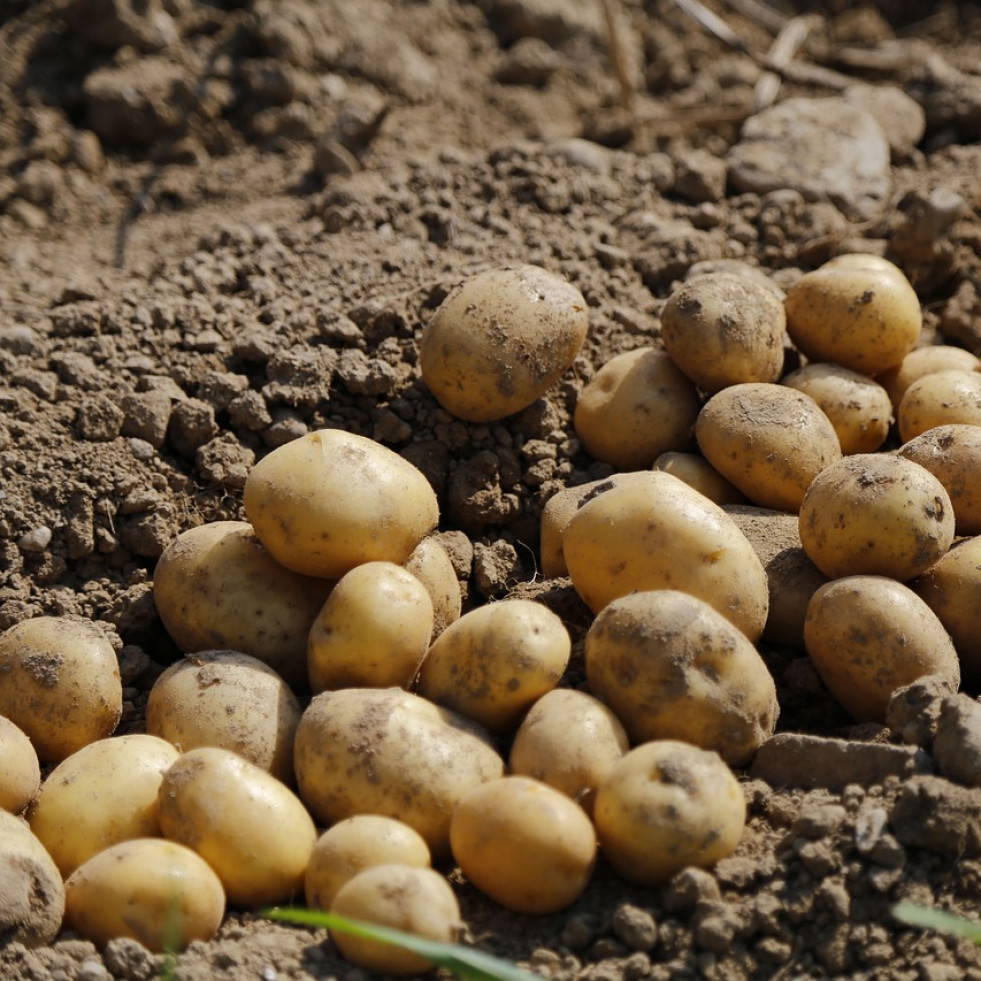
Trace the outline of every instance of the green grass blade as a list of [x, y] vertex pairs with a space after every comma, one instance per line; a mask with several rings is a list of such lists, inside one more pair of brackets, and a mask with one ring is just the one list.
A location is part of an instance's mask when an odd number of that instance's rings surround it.
[[899, 903], [891, 910], [894, 917], [909, 925], [933, 929], [940, 932], [961, 937], [981, 946], [981, 924], [942, 910], [918, 906], [911, 903]]

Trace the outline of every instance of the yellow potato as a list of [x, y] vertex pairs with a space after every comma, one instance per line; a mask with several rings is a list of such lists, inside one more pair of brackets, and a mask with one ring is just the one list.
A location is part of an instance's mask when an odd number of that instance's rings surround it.
[[423, 330], [419, 351], [421, 376], [440, 405], [455, 416], [473, 422], [486, 422], [504, 418], [528, 406], [546, 392], [572, 364], [583, 343], [588, 329], [588, 306], [579, 291], [556, 274], [534, 266], [524, 265], [511, 269], [493, 269], [471, 277], [449, 294]]
[[890, 697], [898, 689], [928, 675], [938, 675], [948, 680], [952, 691], [957, 689], [961, 676], [955, 647], [937, 616], [911, 589], [888, 577], [856, 574], [838, 579], [818, 589], [811, 602], [805, 625], [805, 644], [811, 659], [831, 693], [852, 716], [860, 722], [884, 722]]
[[272, 451], [255, 466], [245, 483], [243, 507], [259, 539], [281, 565], [305, 575], [336, 580], [362, 562], [378, 560], [401, 564], [439, 521], [437, 496], [422, 472], [396, 453], [372, 440], [336, 429], [326, 429], [307, 434]]
[[953, 370], [976, 371], [981, 369], [981, 359], [967, 350], [949, 345], [930, 345], [912, 350], [899, 365], [877, 376], [876, 381], [886, 389], [895, 410], [897, 410], [908, 387], [920, 378], [939, 371]]
[[905, 281], [906, 277], [901, 268], [894, 263], [875, 253], [863, 253], [851, 252], [834, 256], [825, 263], [822, 268], [835, 269], [864, 269], [888, 274]]
[[720, 506], [731, 504], [743, 504], [747, 502], [746, 496], [720, 474], [702, 457], [696, 454], [676, 452], [668, 452], [660, 455], [654, 462], [652, 469], [663, 471], [676, 477]]
[[911, 383], [904, 394], [897, 411], [898, 428], [903, 441], [907, 442], [929, 430], [943, 425], [958, 424], [981, 425], [981, 372], [949, 370], [930, 373]]
[[25, 821], [5, 810], [0, 809], [0, 912], [0, 934], [4, 944], [19, 943], [31, 949], [50, 944], [60, 931], [65, 907], [65, 890], [57, 866]]
[[446, 550], [435, 537], [427, 537], [422, 540], [402, 566], [416, 577], [428, 591], [433, 607], [433, 630], [431, 640], [435, 640], [449, 624], [460, 617], [462, 609], [462, 596], [459, 579]]
[[21, 729], [4, 716], [0, 716], [0, 794], [0, 809], [16, 814], [20, 813], [36, 796], [41, 783], [39, 760], [30, 739]]

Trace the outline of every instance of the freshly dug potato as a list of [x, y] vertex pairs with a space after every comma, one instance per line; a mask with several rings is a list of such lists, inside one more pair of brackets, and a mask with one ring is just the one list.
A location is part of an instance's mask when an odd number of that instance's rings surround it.
[[578, 396], [574, 416], [574, 431], [588, 454], [621, 470], [646, 469], [661, 452], [687, 448], [693, 441], [692, 428], [701, 406], [701, 400], [694, 384], [663, 350], [647, 347], [618, 354], [603, 365]]
[[29, 814], [31, 829], [54, 860], [64, 878], [98, 852], [122, 841], [150, 837], [159, 837], [158, 794], [164, 774], [181, 754], [169, 743], [152, 735], [130, 734], [97, 741], [82, 748], [60, 763], [46, 778]]
[[477, 888], [513, 912], [544, 915], [567, 907], [586, 889], [596, 860], [596, 835], [588, 815], [568, 796], [542, 782], [523, 776], [506, 776], [481, 785], [465, 796], [453, 813], [450, 829], [453, 856], [463, 873]]
[[841, 447], [832, 423], [811, 397], [781, 385], [760, 383], [730, 386], [712, 397], [703, 408], [696, 423], [696, 435], [701, 452], [713, 467], [758, 506], [796, 512], [810, 483], [823, 469], [841, 458]]
[[311, 691], [315, 694], [325, 690], [352, 687], [410, 687], [428, 649], [433, 629], [433, 605], [427, 589], [414, 575], [395, 563], [375, 561], [362, 564], [341, 577], [312, 625], [308, 642], [308, 667]]
[[403, 564], [404, 568], [418, 579], [428, 591], [433, 607], [433, 628], [431, 640], [435, 640], [449, 624], [460, 618], [462, 607], [462, 596], [459, 579], [445, 548], [441, 545], [437, 538], [427, 537], [422, 540]]
[[588, 327], [588, 307], [580, 292], [558, 275], [534, 266], [524, 265], [509, 269], [494, 269], [472, 276], [450, 293], [423, 329], [420, 344], [420, 369], [423, 380], [442, 407], [457, 417], [474, 423], [501, 419], [527, 407], [546, 392], [572, 364], [585, 339]]
[[595, 497], [583, 505], [568, 523], [563, 538], [563, 551], [575, 589], [595, 614], [611, 601], [632, 591], [670, 588], [682, 590], [705, 600], [737, 626], [753, 643], [760, 637], [767, 618], [768, 591], [765, 571], [748, 541], [722, 509], [678, 479], [660, 471], [647, 471], [620, 485], [597, 489]]
[[422, 472], [402, 457], [372, 440], [336, 429], [325, 429], [308, 434], [273, 450], [256, 465], [248, 477], [244, 491], [244, 507], [259, 539], [279, 563], [300, 574], [336, 580], [355, 566], [374, 559], [400, 564], [408, 559], [415, 547], [438, 524], [439, 512], [436, 494]]
[[168, 667], [152, 686], [146, 705], [146, 729], [149, 734], [158, 736], [185, 752], [205, 745], [227, 749], [244, 757], [285, 783], [293, 783], [293, 740], [301, 712], [299, 701], [284, 680], [261, 660], [234, 650], [216, 650], [190, 655]]
[[183, 845], [157, 838], [124, 841], [98, 853], [73, 873], [65, 885], [66, 899], [65, 926], [101, 948], [115, 938], [132, 938], [155, 954], [170, 949], [182, 950], [195, 940], [208, 941], [216, 934], [224, 916], [225, 896], [219, 878], [204, 859]]
[[185, 753], [165, 772], [159, 793], [160, 828], [167, 839], [189, 847], [202, 856], [217, 873], [229, 902], [241, 907], [252, 907], [286, 900], [303, 891], [305, 870], [318, 834], [312, 819], [297, 796], [269, 773], [229, 750], [202, 746]]
[[744, 494], [721, 475], [703, 457], [692, 453], [668, 452], [660, 455], [654, 462], [652, 469], [663, 471], [676, 477], [720, 506], [728, 504], [744, 504], [747, 500]]
[[16, 725], [4, 716], [0, 716], [0, 796], [0, 809], [15, 814], [20, 813], [36, 796], [41, 782], [39, 761], [35, 750], [28, 736]]
[[957, 370], [930, 373], [909, 384], [897, 411], [897, 420], [902, 441], [907, 442], [927, 431], [939, 426], [954, 424], [981, 425], [981, 373]]
[[924, 468], [902, 457], [883, 454], [858, 454], [845, 458], [822, 472], [809, 488], [800, 509], [799, 528], [802, 545], [814, 564], [831, 579], [858, 574], [883, 575], [903, 582], [925, 571], [946, 552], [953, 540], [955, 519], [950, 499], [941, 482]]
[[571, 656], [571, 639], [560, 618], [540, 602], [521, 599], [507, 599], [471, 610], [444, 631], [427, 653], [420, 669], [416, 690], [424, 697], [474, 720], [492, 732], [500, 734], [512, 731], [530, 706], [559, 683]]
[[41, 843], [34, 835], [25, 821], [5, 810], [0, 809], [0, 935], [5, 943], [20, 943], [29, 948], [40, 947], [51, 943], [60, 931], [65, 908], [65, 891], [61, 876], [54, 862]]
[[154, 602], [166, 630], [181, 651], [187, 654], [221, 649], [238, 650], [267, 664], [296, 691], [307, 690], [307, 640], [310, 628], [332, 587], [334, 581], [299, 575], [282, 566], [258, 540], [250, 523], [221, 520], [185, 531], [167, 546], [156, 565], [153, 587]]
[[826, 262], [822, 268], [837, 269], [865, 269], [883, 273], [896, 277], [902, 281], [907, 281], [905, 274], [899, 266], [884, 257], [874, 253], [867, 253], [851, 252], [834, 256]]
[[915, 381], [927, 375], [941, 371], [953, 370], [976, 371], [981, 369], [981, 359], [967, 350], [949, 345], [930, 345], [914, 349], [908, 354], [899, 365], [877, 376], [876, 380], [888, 393], [894, 409], [897, 410], [908, 387]]
[[311, 908], [329, 910], [337, 893], [343, 885], [364, 869], [378, 865], [393, 864], [417, 867], [428, 867], [431, 863], [429, 849], [421, 835], [402, 821], [393, 818], [372, 814], [359, 814], [341, 821], [331, 827], [318, 838], [310, 857], [305, 875], [305, 895], [307, 906]]
[[504, 764], [484, 730], [474, 723], [419, 696], [396, 689], [345, 689], [316, 695], [300, 720], [295, 741], [295, 764], [300, 795], [315, 817], [326, 826], [357, 814], [372, 813], [399, 818], [422, 835], [435, 858], [448, 857], [450, 816], [458, 803], [471, 788], [503, 774]]
[[709, 867], [735, 850], [745, 825], [746, 805], [739, 783], [719, 755], [677, 740], [660, 740], [640, 745], [624, 756], [598, 790], [593, 817], [601, 849], [617, 873], [629, 881], [645, 885], [661, 885], [686, 866]]
[[660, 739], [677, 739], [718, 753], [731, 765], [747, 764], [761, 744], [773, 734], [779, 712], [774, 682], [756, 648], [730, 621], [704, 601], [685, 593], [668, 589], [636, 592], [616, 599], [599, 612], [585, 638], [586, 672], [591, 692], [606, 703], [619, 718], [634, 744]]
[[18, 623], [0, 635], [0, 714], [18, 726], [31, 740], [42, 763], [58, 763], [88, 743], [110, 736], [118, 724], [122, 710], [122, 685], [115, 651], [103, 632], [90, 621], [68, 617], [39, 617]]
[[817, 670], [833, 696], [859, 722], [884, 722], [889, 701], [895, 690], [930, 674], [949, 679], [951, 690], [956, 690], [961, 677], [956, 649], [939, 619], [916, 593], [894, 579], [871, 575], [854, 575], [838, 579], [820, 588], [812, 598], [805, 625], [805, 646]]

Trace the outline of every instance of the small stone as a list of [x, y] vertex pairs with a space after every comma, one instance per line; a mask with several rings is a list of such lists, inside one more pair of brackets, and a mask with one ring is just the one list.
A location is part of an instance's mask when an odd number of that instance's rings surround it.
[[18, 548], [23, 552], [32, 553], [43, 553], [49, 545], [52, 539], [52, 529], [44, 524], [29, 531], [20, 537], [17, 541]]
[[873, 807], [860, 812], [855, 822], [855, 847], [860, 854], [867, 855], [875, 848], [886, 827], [887, 821], [886, 811], [880, 807]]
[[79, 966], [74, 977], [76, 981], [112, 981], [112, 976], [107, 970], [101, 960], [94, 958], [86, 958]]
[[156, 454], [156, 450], [152, 444], [142, 439], [136, 437], [132, 437], [127, 441], [131, 452], [135, 458], [141, 461], [150, 461]]

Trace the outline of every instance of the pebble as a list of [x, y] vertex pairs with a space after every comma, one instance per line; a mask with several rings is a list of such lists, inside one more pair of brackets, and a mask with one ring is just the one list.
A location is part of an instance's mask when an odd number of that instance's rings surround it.
[[35, 553], [41, 553], [45, 551], [49, 545], [52, 539], [52, 529], [44, 524], [29, 531], [20, 537], [17, 542], [18, 547], [22, 552]]

